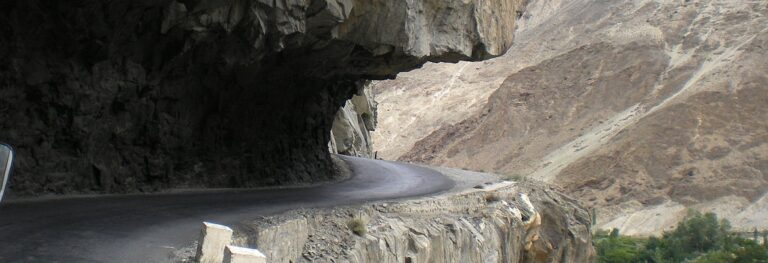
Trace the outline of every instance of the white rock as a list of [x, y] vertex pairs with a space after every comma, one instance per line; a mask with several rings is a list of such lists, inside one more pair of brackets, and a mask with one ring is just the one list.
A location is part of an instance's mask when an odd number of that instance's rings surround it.
[[266, 263], [267, 261], [266, 256], [259, 251], [255, 249], [246, 248], [227, 245], [224, 254], [224, 263]]
[[226, 226], [212, 223], [204, 222], [201, 232], [198, 245], [196, 257], [197, 262], [204, 263], [219, 263], [223, 262], [225, 247], [229, 245], [232, 239], [233, 230]]

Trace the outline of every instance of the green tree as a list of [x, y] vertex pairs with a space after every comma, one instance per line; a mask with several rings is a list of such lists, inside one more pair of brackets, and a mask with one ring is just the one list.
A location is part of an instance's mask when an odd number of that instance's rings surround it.
[[711, 213], [702, 214], [692, 210], [687, 217], [672, 231], [666, 232], [660, 237], [651, 237], [646, 239], [621, 236], [619, 231], [615, 229], [609, 232], [597, 232], [594, 239], [600, 262], [604, 263], [623, 262], [679, 263], [683, 262], [716, 263], [768, 263], [768, 248], [757, 241], [744, 238], [732, 233], [730, 223], [726, 220], [719, 220], [715, 214]]
[[764, 262], [768, 262], [768, 251], [762, 246], [756, 242], [752, 240], [744, 239], [740, 239], [735, 242], [735, 246], [729, 252], [733, 253], [736, 256], [732, 262], [737, 263], [745, 263]]
[[692, 263], [727, 263], [734, 262], [736, 255], [733, 254], [727, 251], [715, 251], [708, 253], [701, 256], [692, 261]]
[[648, 249], [656, 249], [660, 251], [664, 257], [672, 262], [680, 262], [697, 257], [707, 252], [724, 248], [730, 244], [730, 224], [726, 221], [720, 221], [714, 213], [710, 213], [702, 214], [695, 211], [691, 211], [684, 221], [679, 223], [674, 231], [664, 233], [660, 241], [654, 244], [649, 244]]
[[599, 232], [595, 237], [596, 240], [595, 245], [597, 251], [599, 255], [599, 262], [604, 263], [620, 263], [641, 262], [639, 256], [643, 249], [643, 240], [635, 238], [623, 236], [620, 236], [618, 229], [613, 229], [607, 235], [603, 232]]

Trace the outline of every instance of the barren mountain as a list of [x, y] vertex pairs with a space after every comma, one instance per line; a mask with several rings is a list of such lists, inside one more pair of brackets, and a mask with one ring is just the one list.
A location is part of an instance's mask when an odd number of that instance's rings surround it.
[[[431, 164], [470, 168], [547, 181], [560, 186], [598, 212], [598, 224], [603, 228], [618, 227], [628, 234], [653, 234], [670, 227], [686, 214], [688, 208], [715, 212], [729, 218], [738, 229], [768, 228], [768, 196], [764, 196], [768, 186], [768, 55], [768, 1], [613, 1], [579, 0], [575, 1], [532, 1], [519, 20], [515, 43], [505, 56], [488, 62], [453, 65], [434, 64], [406, 74], [396, 80], [377, 83], [376, 88], [380, 99], [381, 119], [375, 138], [376, 148], [386, 144], [387, 138], [405, 138], [415, 143], [382, 149], [385, 157]], [[433, 94], [450, 94], [435, 98], [432, 104], [411, 105], [400, 98], [421, 92], [423, 85]], [[409, 115], [427, 118], [409, 126]], [[454, 72], [450, 79], [445, 72]]]

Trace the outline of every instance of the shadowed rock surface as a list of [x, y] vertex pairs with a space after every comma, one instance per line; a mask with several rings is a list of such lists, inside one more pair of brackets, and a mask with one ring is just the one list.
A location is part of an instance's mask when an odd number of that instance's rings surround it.
[[172, 187], [212, 187], [296, 183], [331, 179], [332, 167], [327, 147], [334, 114], [366, 78], [382, 79], [429, 61], [479, 60], [501, 55], [511, 44], [516, 11], [523, 5], [521, 0], [461, 1], [416, 1], [298, 0], [294, 1], [214, 0], [30, 1], [6, 1], [0, 4], [0, 100], [0, 140], [16, 145], [19, 157], [11, 187], [14, 196], [47, 193], [152, 191]]

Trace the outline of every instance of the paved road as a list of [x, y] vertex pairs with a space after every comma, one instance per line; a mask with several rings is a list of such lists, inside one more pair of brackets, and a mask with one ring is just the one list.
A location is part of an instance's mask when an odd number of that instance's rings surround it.
[[197, 237], [202, 221], [208, 221], [231, 224], [242, 220], [302, 207], [324, 207], [358, 203], [377, 200], [403, 198], [433, 194], [450, 189], [454, 186], [454, 181], [434, 170], [402, 163], [373, 160], [341, 156], [352, 168], [353, 176], [343, 182], [305, 188], [258, 190], [239, 190], [170, 194], [116, 196], [62, 199], [42, 201], [11, 202], [0, 205], [0, 262], [167, 262], [170, 252], [177, 248], [186, 246]]

